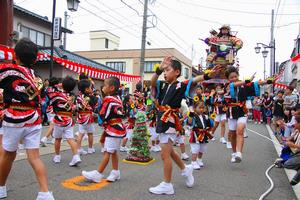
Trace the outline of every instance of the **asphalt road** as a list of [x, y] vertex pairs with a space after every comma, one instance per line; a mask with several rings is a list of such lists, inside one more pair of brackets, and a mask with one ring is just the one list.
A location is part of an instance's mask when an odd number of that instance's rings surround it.
[[[270, 186], [264, 174], [266, 169], [273, 163], [277, 156], [273, 144], [269, 141], [249, 132], [249, 136], [246, 140], [242, 163], [238, 164], [234, 164], [230, 163], [230, 151], [226, 149], [225, 145], [220, 144], [218, 140], [209, 143], [208, 152], [204, 156], [205, 167], [199, 171], [194, 171], [195, 181], [195, 186], [190, 189], [186, 188], [184, 181], [180, 175], [179, 169], [174, 165], [173, 172], [173, 182], [175, 190], [175, 195], [167, 196], [157, 196], [149, 193], [148, 188], [156, 185], [162, 181], [162, 163], [158, 153], [151, 154], [157, 161], [147, 166], [137, 165], [120, 162], [121, 180], [115, 183], [112, 183], [96, 191], [77, 191], [65, 188], [61, 184], [62, 181], [80, 175], [82, 170], [94, 170], [98, 165], [102, 156], [100, 152], [99, 145], [96, 146], [96, 154], [86, 156], [82, 156], [83, 163], [78, 168], [69, 168], [68, 164], [71, 158], [71, 154], [70, 150], [62, 151], [62, 163], [59, 165], [52, 163], [53, 154], [42, 155], [42, 159], [46, 165], [48, 170], [50, 188], [53, 192], [57, 200], [65, 200], [69, 199], [76, 200], [94, 200], [98, 199], [105, 200], [138, 200], [173, 199], [208, 200], [212, 199], [225, 200], [242, 200], [257, 199]], [[35, 199], [38, 191], [38, 186], [32, 170], [26, 160], [17, 160], [14, 165], [7, 184], [9, 189], [8, 194], [8, 200], [31, 200]], [[282, 169], [275, 168], [271, 172], [271, 176], [275, 184], [275, 190], [265, 199], [276, 200], [281, 200], [286, 199], [290, 200], [297, 199], [289, 183], [286, 175]], [[264, 125], [255, 125], [249, 124], [247, 127], [264, 135], [268, 136], [267, 130]], [[109, 174], [111, 168], [110, 166], [105, 170], [105, 175]], [[122, 152], [120, 158], [124, 158], [126, 154]]]

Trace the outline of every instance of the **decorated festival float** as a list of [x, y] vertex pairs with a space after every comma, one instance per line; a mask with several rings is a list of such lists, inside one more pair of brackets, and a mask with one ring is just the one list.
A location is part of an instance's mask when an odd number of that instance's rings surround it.
[[223, 25], [219, 30], [219, 34], [217, 31], [213, 30], [210, 31], [211, 36], [205, 39], [199, 39], [206, 43], [210, 47], [207, 50], [206, 68], [207, 72], [208, 72], [217, 65], [221, 67], [220, 73], [210, 80], [207, 81], [203, 84], [215, 83], [219, 83], [223, 84], [227, 82], [225, 75], [226, 68], [235, 64], [237, 52], [242, 48], [243, 44], [242, 40], [238, 38], [233, 34], [229, 25]]
[[129, 149], [127, 157], [123, 160], [124, 162], [129, 163], [133, 163], [140, 164], [138, 163], [144, 164], [148, 164], [155, 160], [150, 155], [149, 143], [150, 135], [150, 134], [146, 124], [146, 115], [142, 112], [138, 112], [136, 118], [135, 125], [132, 138], [131, 145]]

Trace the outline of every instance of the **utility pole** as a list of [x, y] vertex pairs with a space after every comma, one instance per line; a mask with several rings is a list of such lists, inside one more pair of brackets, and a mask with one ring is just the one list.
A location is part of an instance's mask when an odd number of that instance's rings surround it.
[[[67, 25], [68, 15], [66, 10], [64, 13], [64, 28], [68, 29], [67, 28]], [[63, 48], [66, 49], [66, 42], [67, 38], [67, 34], [65, 31], [63, 41]]]
[[271, 35], [270, 40], [270, 44], [269, 46], [271, 47], [270, 56], [270, 76], [272, 76], [274, 74], [275, 70], [275, 48], [274, 31], [274, 9], [272, 9], [271, 14], [271, 22], [270, 37]]
[[13, 0], [1, 0], [0, 7], [0, 44], [2, 44], [8, 46], [12, 46], [12, 41], [13, 23]]
[[146, 39], [147, 23], [147, 18], [148, 4], [148, 0], [144, 0], [144, 7], [143, 20], [142, 35], [141, 50], [140, 67], [140, 72], [141, 78], [142, 88], [144, 88], [144, 73], [145, 57], [145, 53]]
[[52, 18], [52, 22], [51, 37], [51, 50], [50, 65], [50, 75], [49, 73], [50, 78], [52, 78], [53, 72], [53, 59], [54, 43], [53, 35], [54, 29], [53, 31], [54, 27], [54, 21], [56, 9], [56, 0], [53, 0]]

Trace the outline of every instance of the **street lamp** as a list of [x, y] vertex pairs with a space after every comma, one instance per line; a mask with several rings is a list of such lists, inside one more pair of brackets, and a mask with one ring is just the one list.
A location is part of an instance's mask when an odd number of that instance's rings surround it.
[[[56, 8], [56, 0], [53, 0], [52, 18], [52, 22], [51, 39], [51, 48], [50, 65], [50, 75], [49, 73], [50, 78], [52, 77], [53, 73], [53, 59], [54, 43], [53, 35], [54, 29], [54, 23]], [[73, 12], [78, 10], [78, 4], [81, 2], [78, 0], [67, 0], [68, 11], [69, 10]]]
[[267, 52], [266, 47], [262, 52], [263, 58], [266, 58], [268, 54], [268, 50]]
[[78, 0], [67, 0], [68, 11], [69, 10], [73, 12], [78, 10], [78, 8], [80, 1]]

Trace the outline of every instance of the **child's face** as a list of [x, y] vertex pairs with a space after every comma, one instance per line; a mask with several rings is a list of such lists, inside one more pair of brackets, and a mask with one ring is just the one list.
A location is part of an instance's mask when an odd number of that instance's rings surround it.
[[278, 93], [277, 96], [280, 98], [282, 98], [283, 94], [282, 93]]
[[85, 89], [85, 93], [91, 95], [93, 92], [91, 84], [89, 87]]
[[134, 98], [135, 97], [131, 96], [129, 98], [129, 104], [131, 105], [135, 103]]
[[204, 113], [205, 111], [205, 106], [202, 104], [201, 104], [197, 105], [197, 107], [195, 109], [196, 114], [198, 114], [199, 115]]
[[229, 82], [234, 82], [238, 81], [238, 74], [235, 72], [233, 72], [229, 74], [228, 78]]
[[173, 70], [175, 69], [170, 66], [168, 66], [168, 67], [164, 69], [164, 77], [166, 81], [166, 82], [171, 83], [175, 81], [180, 74], [180, 70]]
[[102, 89], [102, 90], [105, 95], [109, 95], [113, 93], [115, 89], [115, 87], [111, 85], [109, 85], [109, 81], [108, 80], [104, 80], [104, 85]]
[[200, 88], [199, 87], [196, 91], [197, 96], [198, 95], [202, 94], [202, 89]]

